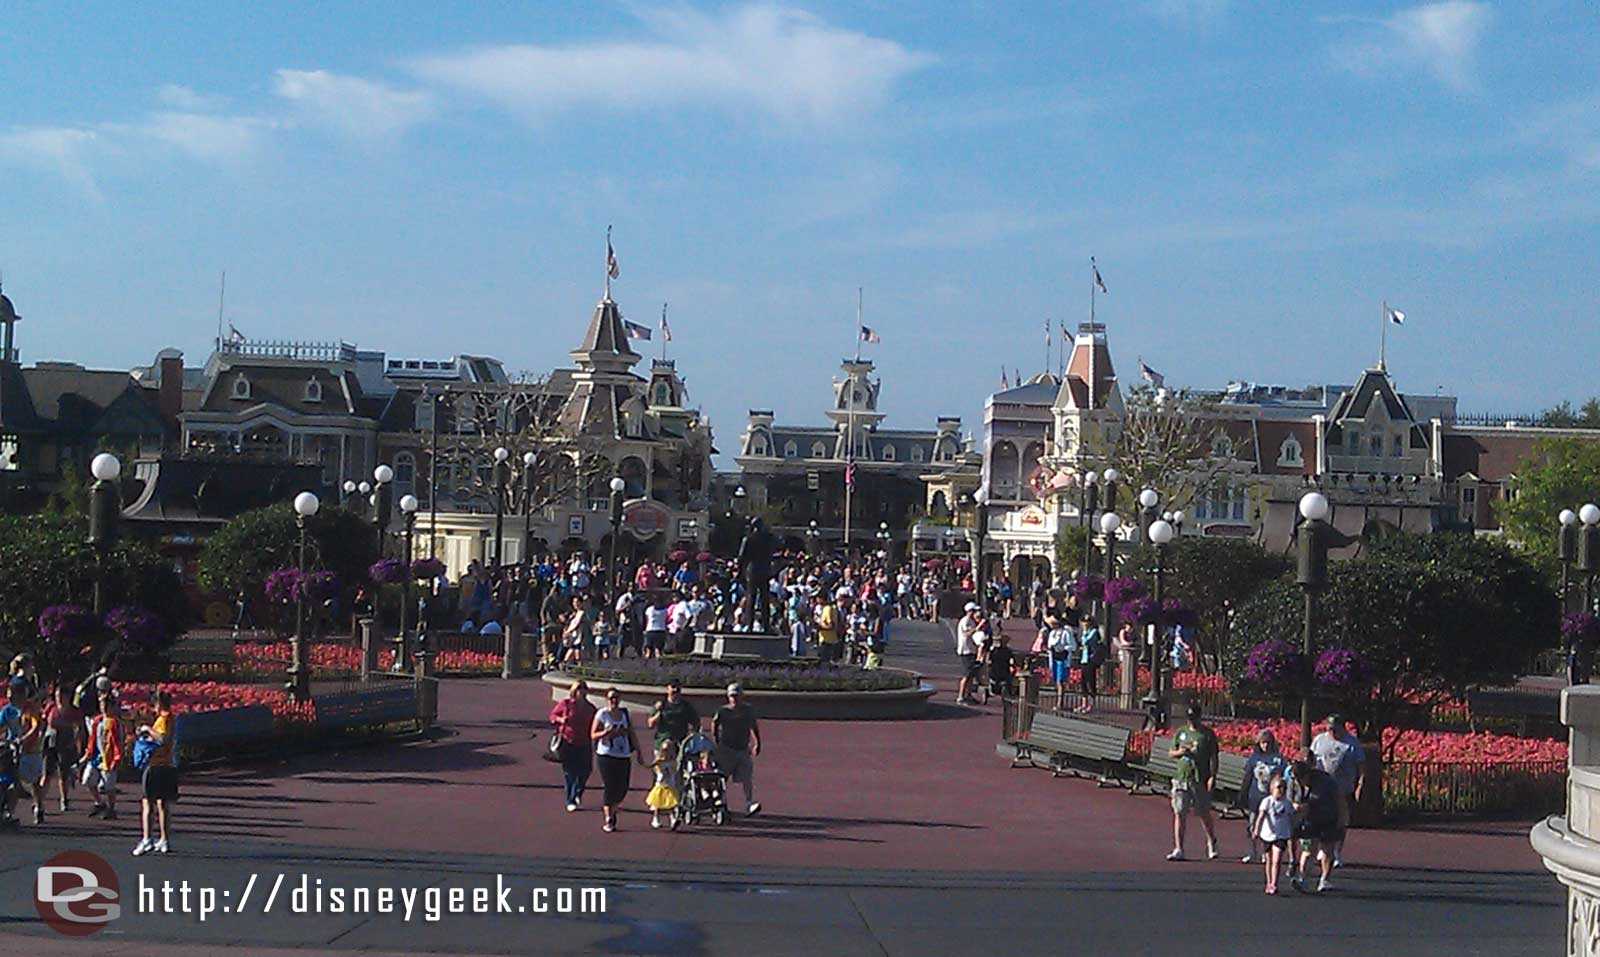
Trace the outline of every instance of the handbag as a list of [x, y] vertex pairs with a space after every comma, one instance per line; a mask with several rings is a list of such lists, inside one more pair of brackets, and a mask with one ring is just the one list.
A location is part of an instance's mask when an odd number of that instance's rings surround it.
[[559, 763], [564, 761], [566, 743], [561, 739], [559, 730], [551, 733], [546, 749], [541, 756], [544, 760]]

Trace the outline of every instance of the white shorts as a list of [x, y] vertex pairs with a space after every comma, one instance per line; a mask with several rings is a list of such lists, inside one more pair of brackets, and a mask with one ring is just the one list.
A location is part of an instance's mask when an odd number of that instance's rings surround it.
[[103, 770], [99, 767], [94, 765], [90, 765], [85, 768], [82, 784], [92, 791], [101, 794], [115, 794], [117, 773], [115, 769]]

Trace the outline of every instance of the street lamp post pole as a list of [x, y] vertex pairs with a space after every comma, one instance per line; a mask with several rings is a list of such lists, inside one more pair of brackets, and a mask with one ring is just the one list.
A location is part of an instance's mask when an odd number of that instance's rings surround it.
[[510, 452], [502, 446], [495, 449], [493, 455], [495, 460], [494, 483], [495, 522], [493, 567], [497, 572], [503, 564], [503, 523], [509, 468], [506, 463]]
[[384, 554], [392, 502], [392, 484], [394, 473], [392, 467], [386, 464], [380, 464], [374, 469], [373, 476], [375, 485], [373, 498], [374, 512], [373, 520], [379, 543], [379, 558]]
[[[1579, 508], [1578, 515], [1582, 525], [1577, 534], [1576, 567], [1583, 581], [1583, 602], [1582, 613], [1593, 614], [1593, 584], [1596, 571], [1600, 571], [1600, 508], [1591, 502]], [[1569, 678], [1573, 684], [1585, 684], [1589, 682], [1592, 650], [1584, 640], [1574, 641], [1569, 664]]]
[[105, 569], [107, 552], [116, 540], [118, 520], [120, 512], [120, 495], [117, 480], [120, 474], [120, 461], [111, 453], [99, 453], [91, 460], [90, 471], [95, 480], [91, 488], [90, 530], [88, 540], [94, 551], [96, 560], [96, 570], [93, 587], [93, 611], [99, 617], [106, 613], [109, 600]]
[[523, 469], [522, 509], [524, 517], [524, 533], [521, 558], [531, 572], [533, 551], [532, 547], [533, 503], [535, 492], [535, 466], [537, 462], [537, 455], [531, 450], [522, 455]]
[[1080, 511], [1080, 524], [1084, 530], [1085, 541], [1082, 574], [1087, 577], [1091, 572], [1092, 560], [1092, 542], [1094, 534], [1093, 516], [1098, 506], [1098, 474], [1092, 470], [1084, 474], [1082, 487], [1083, 491], [1082, 507]]
[[1155, 546], [1156, 562], [1153, 595], [1155, 614], [1152, 639], [1149, 643], [1149, 667], [1152, 682], [1144, 701], [1148, 721], [1157, 731], [1167, 726], [1163, 669], [1164, 614], [1163, 609], [1167, 553], [1169, 545], [1176, 533], [1172, 524], [1163, 518], [1151, 522], [1147, 534], [1148, 540]]
[[310, 669], [307, 645], [307, 622], [304, 578], [307, 565], [307, 520], [316, 514], [320, 506], [319, 498], [308, 490], [298, 494], [293, 501], [298, 535], [298, 556], [297, 565], [300, 575], [300, 583], [296, 590], [296, 624], [286, 690], [292, 701], [300, 703], [310, 699]]
[[980, 607], [987, 611], [988, 607], [985, 574], [984, 549], [987, 521], [988, 490], [986, 486], [980, 486], [973, 494], [972, 499], [974, 507], [975, 526], [973, 568], [974, 597]]
[[1564, 613], [1570, 610], [1570, 573], [1576, 550], [1577, 530], [1577, 515], [1572, 509], [1564, 509], [1559, 513], [1558, 556], [1561, 566], [1560, 594], [1561, 608]]
[[[1302, 653], [1309, 663], [1313, 648], [1316, 596], [1328, 584], [1328, 541], [1330, 529], [1326, 522], [1330, 509], [1328, 499], [1318, 491], [1305, 494], [1299, 501], [1299, 511], [1304, 521], [1299, 530], [1297, 580], [1304, 590]], [[1311, 741], [1311, 706], [1309, 689], [1302, 689], [1300, 720], [1300, 748], [1309, 748]]]
[[432, 405], [430, 417], [429, 492], [430, 523], [429, 528], [429, 558], [436, 558], [438, 502], [438, 471], [439, 411], [442, 404], [449, 397], [449, 388], [427, 399]]
[[412, 572], [414, 526], [419, 503], [414, 495], [408, 494], [401, 497], [399, 505], [403, 516], [402, 536], [403, 542], [404, 577], [402, 587], [402, 596], [397, 643], [397, 657], [403, 657], [403, 653], [407, 648], [408, 615], [413, 601], [414, 579]]
[[610, 554], [608, 564], [608, 577], [611, 589], [606, 592], [609, 597], [620, 587], [617, 567], [619, 551], [620, 535], [623, 518], [623, 497], [627, 482], [619, 476], [615, 476], [610, 480], [609, 487], [611, 494], [611, 531]]

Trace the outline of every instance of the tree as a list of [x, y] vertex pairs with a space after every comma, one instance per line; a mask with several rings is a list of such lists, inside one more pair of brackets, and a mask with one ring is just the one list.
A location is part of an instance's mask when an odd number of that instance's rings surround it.
[[[1373, 669], [1372, 691], [1345, 702], [1352, 716], [1371, 734], [1391, 725], [1409, 707], [1426, 707], [1475, 687], [1510, 683], [1528, 670], [1536, 653], [1558, 641], [1558, 602], [1546, 579], [1527, 558], [1504, 544], [1460, 533], [1396, 534], [1368, 545], [1363, 557], [1333, 565], [1329, 586], [1321, 595], [1314, 629], [1315, 653], [1332, 647], [1357, 651]], [[1266, 639], [1282, 639], [1300, 645], [1304, 596], [1290, 575], [1265, 587], [1239, 609], [1225, 654], [1229, 678], [1240, 679], [1248, 650]]]
[[[440, 442], [440, 472], [453, 477], [448, 483], [458, 494], [479, 500], [492, 510], [497, 495], [493, 452], [502, 446], [509, 453], [506, 462], [510, 470], [506, 488], [506, 512], [537, 512], [596, 487], [596, 483], [609, 480], [616, 467], [600, 454], [606, 444], [604, 431], [611, 423], [577, 421], [586, 411], [570, 401], [569, 394], [554, 386], [550, 378], [522, 375], [517, 382], [455, 393], [452, 411], [453, 428], [449, 443]], [[524, 477], [530, 469], [534, 479], [531, 487]], [[531, 466], [524, 460], [531, 453]]]
[[[204, 590], [230, 596], [244, 595], [258, 599], [266, 576], [276, 569], [298, 564], [299, 532], [291, 505], [281, 504], [245, 512], [226, 523], [208, 538], [199, 557], [199, 583]], [[307, 520], [308, 565], [337, 573], [347, 588], [366, 578], [366, 569], [377, 555], [377, 532], [370, 523], [346, 508], [326, 507]]]
[[1220, 454], [1215, 441], [1222, 423], [1215, 415], [1215, 403], [1207, 396], [1186, 391], [1172, 392], [1140, 386], [1130, 391], [1126, 400], [1121, 432], [1110, 463], [1122, 473], [1125, 487], [1137, 491], [1148, 486], [1161, 492], [1165, 509], [1188, 509], [1197, 496], [1209, 490], [1232, 462], [1232, 456]]
[[1548, 410], [1541, 416], [1539, 424], [1546, 427], [1557, 428], [1600, 428], [1600, 398], [1589, 398], [1579, 410], [1574, 410], [1570, 401], [1564, 400], [1556, 406]]
[[[19, 651], [33, 652], [47, 672], [52, 667], [80, 668], [87, 663], [74, 661], [80, 648], [57, 649], [65, 654], [51, 654], [38, 635], [39, 614], [51, 605], [91, 606], [95, 580], [106, 582], [109, 605], [132, 605], [148, 608], [161, 622], [166, 640], [170, 640], [188, 626], [189, 608], [181, 583], [170, 563], [142, 542], [124, 539], [101, 553], [87, 543], [87, 520], [48, 513], [28, 516], [0, 516], [0, 648], [7, 659]], [[98, 648], [109, 636], [101, 632], [90, 643]]]
[[1600, 502], [1600, 442], [1568, 437], [1540, 440], [1529, 457], [1516, 467], [1516, 495], [1497, 503], [1498, 514], [1507, 538], [1518, 543], [1552, 567], [1556, 551], [1557, 517], [1562, 509], [1575, 509], [1585, 502]]
[[[1169, 550], [1166, 580], [1166, 594], [1179, 598], [1195, 612], [1199, 621], [1197, 653], [1202, 662], [1208, 656], [1217, 669], [1221, 670], [1230, 614], [1262, 588], [1284, 574], [1290, 563], [1286, 557], [1269, 553], [1257, 543], [1251, 540], [1184, 536], [1175, 540]], [[1143, 564], [1153, 569], [1153, 555]]]

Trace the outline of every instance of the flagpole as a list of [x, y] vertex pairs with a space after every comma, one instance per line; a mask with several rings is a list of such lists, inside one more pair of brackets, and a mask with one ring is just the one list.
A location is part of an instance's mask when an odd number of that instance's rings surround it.
[[[853, 466], [855, 438], [853, 421], [855, 391], [852, 378], [855, 373], [853, 368], [845, 384], [849, 393], [847, 397], [846, 470], [845, 495], [845, 507], [843, 527], [845, 556], [848, 562], [850, 550], [850, 538], [853, 490]], [[860, 363], [860, 347], [862, 336], [864, 287], [858, 286], [858, 299], [855, 362]]]
[[661, 357], [664, 362], [667, 358], [668, 329], [667, 320], [667, 310], [668, 304], [664, 301], [662, 316], [662, 328]]
[[1095, 314], [1096, 274], [1096, 268], [1093, 257], [1091, 257], [1091, 326], [1096, 322]]
[[1380, 354], [1378, 362], [1378, 371], [1385, 371], [1386, 333], [1388, 321], [1388, 312], [1386, 300], [1381, 303], [1380, 310]]
[[608, 225], [606, 234], [607, 244], [607, 258], [605, 263], [604, 300], [610, 300], [611, 265], [613, 254], [611, 242], [611, 237], [612, 227]]

